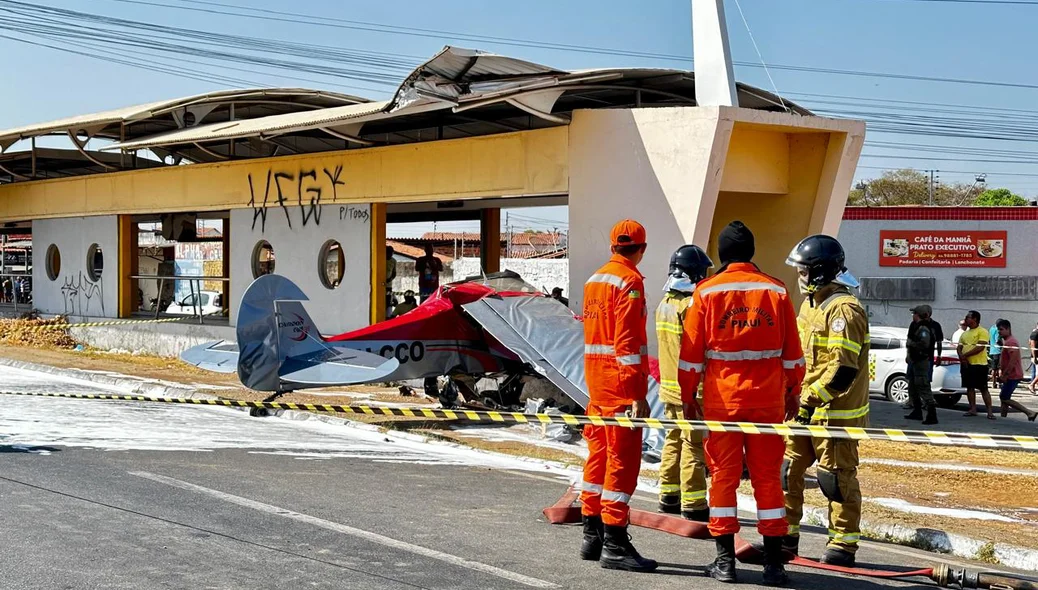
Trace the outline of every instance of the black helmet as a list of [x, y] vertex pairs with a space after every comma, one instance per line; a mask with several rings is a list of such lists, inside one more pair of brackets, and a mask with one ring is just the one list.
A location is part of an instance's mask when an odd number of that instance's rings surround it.
[[705, 252], [697, 246], [689, 244], [680, 247], [671, 256], [669, 267], [669, 276], [679, 276], [683, 272], [692, 282], [698, 282], [706, 278], [708, 269], [713, 267], [713, 262]]
[[[836, 239], [830, 236], [819, 234], [804, 238], [791, 252], [787, 258], [786, 262], [789, 266], [806, 268], [808, 272], [805, 286], [817, 288], [833, 282], [853, 287], [857, 286], [856, 281], [846, 273], [844, 249]], [[851, 280], [845, 282], [837, 279], [846, 276]]]

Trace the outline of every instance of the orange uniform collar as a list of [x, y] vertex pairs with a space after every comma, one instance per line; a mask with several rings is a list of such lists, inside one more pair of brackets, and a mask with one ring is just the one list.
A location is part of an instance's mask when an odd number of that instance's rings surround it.
[[639, 277], [644, 279], [644, 277], [635, 265], [627, 258], [619, 254], [614, 253], [609, 261], [619, 263], [638, 275]]

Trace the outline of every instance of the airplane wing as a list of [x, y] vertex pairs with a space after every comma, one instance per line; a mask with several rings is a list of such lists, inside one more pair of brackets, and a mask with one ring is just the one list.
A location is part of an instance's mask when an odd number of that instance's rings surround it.
[[372, 382], [385, 378], [399, 366], [398, 361], [362, 351], [339, 347], [328, 347], [306, 355], [286, 358], [282, 363], [279, 372], [282, 381], [296, 385], [310, 387], [314, 386], [337, 385]]
[[583, 326], [563, 304], [550, 298], [529, 296], [503, 297], [489, 296], [461, 306], [464, 310], [492, 336], [558, 387], [569, 397], [583, 408], [587, 407], [589, 400], [584, 375], [584, 337]]
[[233, 373], [237, 372], [238, 354], [237, 342], [221, 340], [196, 346], [183, 351], [179, 356], [181, 360], [205, 370], [222, 373]]

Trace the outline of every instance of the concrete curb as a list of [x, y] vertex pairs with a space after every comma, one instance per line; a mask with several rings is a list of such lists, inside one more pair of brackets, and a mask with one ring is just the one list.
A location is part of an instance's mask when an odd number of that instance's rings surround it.
[[[946, 554], [968, 559], [995, 563], [1011, 568], [1028, 571], [1038, 571], [1038, 550], [1006, 544], [983, 541], [935, 529], [923, 528], [914, 528], [892, 523], [869, 521], [863, 518], [861, 525], [863, 535], [874, 540], [891, 542], [942, 554]], [[828, 527], [828, 509], [805, 506], [802, 524], [818, 526], [824, 528]]]
[[126, 389], [137, 395], [146, 395], [160, 397], [181, 397], [212, 398], [215, 397], [198, 393], [197, 389], [186, 386], [180, 386], [166, 385], [156, 381], [140, 379], [106, 373], [70, 368], [63, 368], [23, 361], [14, 360], [0, 357], [0, 366], [4, 366], [86, 381], [99, 384]]
[[[861, 524], [864, 536], [876, 540], [885, 541], [972, 560], [993, 561], [1003, 566], [1026, 571], [1038, 571], [1038, 550], [1001, 543], [991, 543], [934, 529], [908, 527], [898, 524], [863, 520]], [[390, 439], [455, 448], [497, 457], [539, 464], [573, 474], [572, 482], [579, 479], [580, 472], [572, 466], [558, 462], [475, 449], [461, 443], [445, 441], [413, 433], [388, 429], [375, 425], [333, 416], [293, 410], [271, 411], [270, 416], [296, 421], [314, 421], [372, 432], [377, 432]], [[114, 375], [13, 360], [0, 357], [0, 365], [72, 378], [127, 389], [138, 395], [208, 399], [219, 399], [218, 396], [201, 393], [195, 388], [168, 386], [163, 384]], [[828, 510], [805, 505], [802, 524], [826, 528], [828, 524]], [[740, 509], [753, 514], [756, 506], [752, 497], [739, 494]], [[655, 490], [655, 482], [640, 478], [639, 487], [644, 491]], [[244, 408], [233, 408], [242, 411], [249, 411]]]

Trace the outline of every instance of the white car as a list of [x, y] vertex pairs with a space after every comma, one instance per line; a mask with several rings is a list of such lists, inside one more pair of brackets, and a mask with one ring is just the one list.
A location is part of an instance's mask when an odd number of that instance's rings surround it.
[[[887, 399], [903, 405], [909, 402], [906, 355], [907, 328], [876, 326], [871, 326], [870, 331], [871, 342], [869, 355], [870, 383], [870, 390], [883, 393]], [[942, 344], [943, 349], [939, 365], [934, 366], [931, 387], [937, 403], [940, 407], [950, 408], [959, 402], [965, 391], [961, 386], [960, 368], [955, 345], [946, 340]]]
[[[222, 310], [222, 293], [214, 291], [200, 291], [200, 292], [186, 295], [183, 299], [168, 306], [164, 313], [179, 315], [197, 315], [200, 311], [202, 315], [218, 315]], [[196, 297], [198, 301], [196, 304]]]

